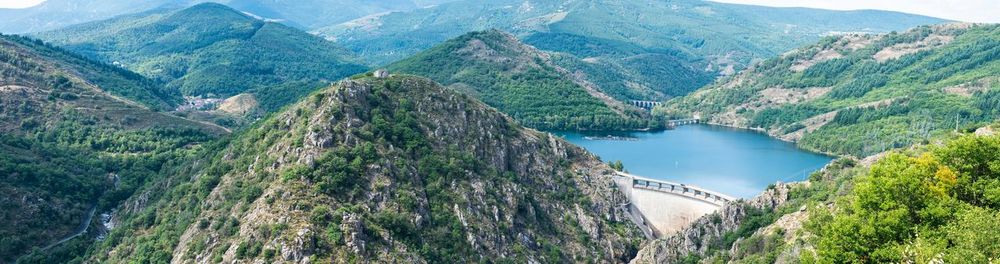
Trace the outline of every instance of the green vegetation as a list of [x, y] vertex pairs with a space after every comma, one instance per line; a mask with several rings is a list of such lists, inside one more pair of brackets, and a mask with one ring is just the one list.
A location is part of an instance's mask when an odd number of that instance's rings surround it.
[[[308, 229], [310, 258], [338, 262], [421, 260], [429, 262], [526, 261], [530, 258], [550, 262], [571, 261], [570, 249], [584, 259], [609, 259], [614, 257], [580, 227], [577, 213], [553, 208], [579, 206], [591, 211], [594, 202], [578, 190], [583, 187], [569, 167], [581, 152], [562, 158], [547, 152], [548, 138], [535, 143], [520, 126], [466, 96], [451, 92], [428, 80], [407, 76], [394, 76], [387, 79], [360, 78], [313, 95], [285, 111], [254, 125], [236, 138], [204, 148], [201, 165], [188, 165], [187, 174], [175, 174], [165, 191], [150, 199], [149, 207], [123, 215], [124, 222], [103, 241], [88, 251], [92, 260], [100, 262], [170, 262], [175, 249], [182, 246], [184, 259], [229, 260], [224, 254], [235, 245], [235, 259], [265, 261], [282, 256], [280, 244], [297, 252], [307, 252], [293, 243]], [[465, 143], [485, 139], [484, 145], [510, 150], [512, 145], [529, 146], [524, 155], [551, 166], [536, 168], [501, 168], [489, 163], [497, 157], [493, 151], [480, 152]], [[601, 231], [604, 240], [626, 244], [628, 250], [636, 250], [639, 233], [626, 227]], [[284, 156], [290, 152], [270, 150], [290, 148], [315, 148], [315, 156]], [[260, 213], [280, 215], [283, 220], [251, 217]], [[181, 233], [197, 230], [190, 240], [181, 241]], [[603, 225], [613, 224], [601, 218], [591, 218]], [[463, 113], [466, 119], [455, 119], [456, 113]], [[489, 186], [478, 193], [480, 183]], [[503, 237], [499, 240], [485, 240], [489, 237]], [[499, 243], [493, 247], [478, 243]], [[555, 245], [574, 245], [568, 249]], [[509, 260], [500, 259], [501, 251]], [[545, 191], [552, 188], [564, 191]]]
[[817, 235], [815, 253], [820, 263], [837, 263], [932, 262], [936, 261], [953, 262], [986, 263], [1000, 258], [1000, 248], [995, 242], [1000, 240], [1000, 227], [996, 221], [1000, 215], [1000, 181], [997, 163], [1000, 158], [1000, 137], [965, 136], [938, 147], [932, 147], [926, 152], [912, 155], [892, 154], [875, 164], [867, 175], [854, 179], [854, 187], [849, 195], [837, 199], [837, 206], [830, 210], [818, 207], [812, 215], [808, 228]]
[[[945, 140], [941, 145], [923, 146], [913, 150], [888, 154], [869, 168], [860, 166], [850, 159], [839, 159], [823, 170], [810, 176], [809, 184], [793, 185], [786, 203], [771, 212], [748, 208], [745, 218], [738, 228], [713, 241], [704, 254], [692, 254], [685, 258], [686, 263], [773, 263], [777, 261], [800, 263], [909, 263], [939, 262], [950, 263], [988, 263], [1000, 258], [1000, 248], [995, 243], [1000, 237], [996, 220], [1000, 213], [1000, 179], [996, 164], [1000, 157], [1000, 136], [964, 135]], [[779, 225], [778, 218], [790, 218]]]
[[[658, 48], [646, 48], [629, 42], [563, 33], [536, 33], [526, 37], [525, 42], [543, 50], [565, 53], [554, 58], [556, 63], [566, 68], [582, 71], [588, 80], [598, 85], [602, 91], [619, 100], [662, 100], [685, 95], [694, 90], [710, 83], [718, 75], [714, 72], [705, 71], [705, 60], [683, 51]], [[583, 61], [579, 58], [590, 58]]]
[[[20, 36], [0, 34], [0, 63], [6, 64], [4, 76], [16, 76], [12, 84], [27, 85], [41, 85], [41, 83], [19, 83], [17, 82], [38, 79], [45, 79], [47, 84], [60, 88], [67, 88], [73, 83], [66, 77], [52, 72], [59, 71], [70, 71], [75, 75], [111, 94], [127, 98], [154, 109], [170, 109], [177, 105], [182, 99], [179, 93], [162, 87], [154, 82], [130, 71], [89, 60], [81, 56], [50, 45], [38, 40]], [[31, 50], [31, 54], [21, 53], [22, 48]]]
[[618, 102], [604, 101], [592, 95], [583, 87], [573, 82], [572, 78], [563, 73], [547, 60], [545, 55], [521, 43], [511, 36], [499, 31], [483, 31], [470, 33], [442, 44], [412, 57], [389, 66], [390, 71], [414, 74], [428, 77], [452, 88], [477, 97], [486, 103], [511, 116], [526, 126], [541, 129], [572, 130], [617, 129], [640, 129], [660, 126], [637, 110], [620, 106], [616, 109], [610, 104]]
[[[959, 24], [917, 28], [911, 31], [875, 36], [846, 36], [826, 38], [817, 44], [801, 48], [798, 52], [760, 63], [754, 69], [711, 86], [692, 96], [673, 100], [657, 112], [662, 116], [687, 116], [701, 114], [716, 122], [739, 126], [764, 129], [774, 136], [782, 136], [805, 132], [797, 141], [803, 147], [828, 152], [863, 157], [892, 149], [916, 144], [947, 133], [981, 126], [999, 118], [997, 95], [1000, 87], [996, 77], [1000, 71], [1000, 27], [993, 25], [963, 25]], [[913, 44], [926, 45], [923, 49], [906, 51], [906, 47]], [[796, 65], [814, 65], [800, 70], [793, 70]], [[885, 57], [892, 53], [899, 53], [898, 58]]]
[[92, 207], [103, 213], [116, 208], [127, 199], [159, 183], [180, 168], [200, 147], [199, 143], [211, 140], [221, 133], [220, 129], [150, 110], [160, 108], [170, 108], [176, 95], [164, 95], [160, 87], [136, 74], [88, 60], [34, 40], [21, 37], [1, 36], [0, 41], [0, 123], [0, 187], [6, 197], [0, 200], [0, 221], [6, 224], [0, 227], [0, 262], [13, 261], [17, 258], [26, 263], [64, 262], [79, 257], [89, 248], [88, 244], [97, 232], [92, 232], [45, 252], [33, 250], [50, 244], [74, 233], [81, 225], [88, 226], [96, 222], [83, 223]]
[[846, 12], [822, 10], [776, 8], [726, 4], [696, 0], [662, 1], [625, 1], [605, 0], [567, 1], [545, 0], [525, 2], [521, 0], [497, 0], [493, 1], [458, 1], [406, 12], [398, 12], [317, 29], [319, 35], [328, 36], [376, 64], [388, 64], [421, 52], [449, 39], [474, 31], [497, 29], [513, 33], [530, 44], [542, 49], [571, 55], [556, 62], [565, 68], [583, 73], [604, 92], [620, 100], [663, 100], [686, 94], [712, 81], [719, 73], [730, 74], [747, 66], [754, 60], [776, 56], [800, 45], [812, 42], [831, 32], [885, 32], [944, 22], [938, 19], [905, 14], [875, 11]]
[[[40, 33], [38, 37], [93, 58], [117, 64], [165, 84], [167, 89], [178, 90], [185, 95], [216, 97], [222, 98], [246, 92], [256, 93], [268, 110], [274, 110], [314, 91], [299, 89], [283, 90], [288, 83], [331, 82], [366, 70], [365, 66], [356, 63], [351, 53], [327, 41], [296, 29], [277, 23], [263, 21], [222, 5], [208, 3], [177, 11], [150, 12], [89, 23], [55, 31]], [[287, 94], [279, 99], [272, 99], [272, 94]]]
[[[106, 19], [122, 15], [156, 11], [165, 8], [184, 7], [204, 1], [168, 0], [125, 1], [113, 0], [92, 0], [85, 2], [74, 0], [47, 0], [46, 5], [38, 5], [27, 8], [0, 8], [0, 16], [8, 19], [0, 22], [0, 32], [22, 33], [46, 31], [96, 20]], [[343, 22], [373, 14], [394, 11], [404, 11], [456, 0], [385, 0], [381, 1], [359, 0], [301, 0], [292, 2], [229, 0], [217, 1], [226, 4], [236, 9], [270, 19], [281, 20], [295, 27], [311, 29]]]

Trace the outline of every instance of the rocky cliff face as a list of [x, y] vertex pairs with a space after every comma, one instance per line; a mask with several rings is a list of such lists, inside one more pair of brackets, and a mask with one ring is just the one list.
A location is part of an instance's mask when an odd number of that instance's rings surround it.
[[[617, 208], [626, 198], [613, 187], [611, 170], [585, 151], [547, 134], [519, 127], [508, 117], [464, 95], [452, 92], [424, 78], [397, 76], [384, 79], [348, 80], [309, 98], [233, 140], [205, 172], [195, 177], [196, 186], [184, 190], [201, 189], [208, 193], [204, 199], [176, 199], [161, 207], [176, 210], [157, 212], [157, 218], [189, 214], [189, 224], [181, 226], [168, 254], [173, 262], [200, 262], [218, 261], [244, 263], [282, 262], [293, 263], [324, 262], [470, 262], [491, 261], [536, 262], [568, 262], [579, 260], [622, 262], [632, 258], [643, 235]], [[112, 247], [110, 257], [97, 259], [112, 262], [138, 259], [126, 254], [135, 246], [123, 243]]]
[[754, 211], [765, 211], [772, 210], [782, 205], [788, 200], [791, 187], [787, 184], [778, 184], [755, 198], [745, 201], [730, 202], [717, 212], [700, 218], [689, 226], [674, 234], [665, 238], [654, 240], [643, 247], [630, 263], [678, 263], [690, 255], [704, 255], [711, 248], [717, 248], [721, 246], [725, 235], [738, 229]]

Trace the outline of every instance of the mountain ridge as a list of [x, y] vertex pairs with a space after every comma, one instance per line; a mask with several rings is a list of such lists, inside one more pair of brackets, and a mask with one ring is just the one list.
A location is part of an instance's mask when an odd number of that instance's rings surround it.
[[[101, 246], [112, 252], [135, 252], [135, 248], [149, 249], [138, 254], [128, 253], [92, 256], [102, 262], [168, 259], [190, 261], [223, 260], [267, 261], [271, 260], [390, 261], [422, 262], [508, 260], [515, 261], [567, 261], [578, 258], [624, 262], [636, 251], [641, 234], [617, 207], [626, 199], [611, 186], [612, 171], [589, 154], [553, 136], [520, 127], [508, 117], [467, 96], [448, 90], [424, 78], [402, 75], [385, 78], [359, 77], [319, 92], [246, 131], [213, 158], [212, 165], [194, 178], [195, 186], [183, 184], [172, 187], [182, 199], [164, 200], [130, 215], [122, 215], [139, 236], [116, 234], [121, 239]], [[171, 220], [172, 215], [189, 215], [185, 221], [151, 225], [143, 224], [144, 215]], [[200, 206], [184, 207], [176, 201], [194, 199]], [[132, 232], [126, 227], [117, 232]]]
[[375, 13], [414, 9], [447, 2], [453, 0], [394, 0], [390, 3], [352, 0], [315, 0], [308, 2], [299, 1], [300, 4], [291, 4], [271, 1], [249, 0], [220, 0], [216, 1], [198, 0], [163, 0], [141, 1], [75, 0], [48, 0], [36, 6], [20, 9], [0, 9], [0, 16], [10, 19], [0, 23], [0, 32], [9, 33], [29, 33], [53, 30], [75, 24], [107, 19], [118, 16], [146, 12], [157, 9], [183, 9], [200, 3], [211, 2], [225, 4], [266, 19], [279, 21], [298, 28], [313, 28], [341, 22]]
[[604, 93], [584, 77], [575, 75], [552, 62], [554, 55], [539, 50], [523, 43], [511, 34], [496, 29], [469, 33], [447, 41], [435, 47], [388, 66], [391, 71], [427, 76], [449, 87], [476, 97], [499, 110], [512, 116], [527, 126], [545, 130], [583, 129], [587, 130], [604, 129], [622, 130], [656, 128], [660, 127], [650, 116], [636, 108], [627, 106]]
[[[498, 28], [528, 40], [531, 45], [578, 56], [580, 47], [607, 42], [623, 42], [630, 45], [607, 46], [593, 61], [596, 67], [573, 67], [601, 79], [610, 79], [596, 83], [616, 96], [644, 96], [637, 98], [618, 98], [622, 100], [663, 100], [682, 95], [709, 83], [719, 74], [728, 75], [744, 68], [754, 60], [776, 55], [800, 45], [819, 39], [819, 35], [833, 31], [854, 31], [863, 29], [858, 24], [879, 32], [905, 29], [913, 26], [945, 22], [941, 19], [887, 12], [844, 12], [810, 9], [789, 9], [736, 5], [699, 1], [616, 1], [594, 0], [566, 1], [529, 1], [509, 0], [484, 3], [473, 1], [453, 2], [430, 8], [372, 16], [312, 31], [339, 43], [378, 64], [383, 64], [404, 58], [443, 41], [473, 31]], [[600, 76], [632, 76], [633, 84], [623, 85], [611, 79]], [[791, 23], [787, 17], [803, 10], [809, 11], [809, 15], [796, 15], [800, 23]], [[573, 36], [578, 40], [567, 45], [564, 38], [552, 38], [561, 35]], [[618, 49], [646, 55], [642, 56], [608, 55], [623, 52]], [[670, 65], [662, 69], [658, 65]]]

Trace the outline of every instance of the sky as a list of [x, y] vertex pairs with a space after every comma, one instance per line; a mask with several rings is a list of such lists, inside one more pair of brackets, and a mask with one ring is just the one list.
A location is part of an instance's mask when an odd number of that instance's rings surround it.
[[805, 7], [840, 10], [872, 9], [896, 11], [930, 16], [952, 20], [968, 22], [1000, 23], [1000, 0], [711, 0], [717, 2], [786, 7]]
[[33, 6], [38, 4], [44, 1], [45, 0], [0, 0], [0, 8], [23, 8]]
[[[970, 22], [1000, 23], [1000, 0], [712, 0], [710, 1], [732, 3], [787, 7], [806, 7], [841, 10], [870, 9], [888, 10], [925, 15], [959, 21]], [[0, 8], [23, 8], [39, 4], [45, 0], [0, 0]]]

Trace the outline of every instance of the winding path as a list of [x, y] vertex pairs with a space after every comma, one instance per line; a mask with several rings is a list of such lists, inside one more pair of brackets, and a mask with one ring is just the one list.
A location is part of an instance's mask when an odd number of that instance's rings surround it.
[[97, 207], [96, 203], [94, 206], [92, 206], [87, 215], [87, 216], [74, 233], [62, 239], [47, 246], [42, 248], [43, 251], [46, 251], [56, 246], [66, 242], [84, 234], [90, 226], [90, 223], [95, 215]]

